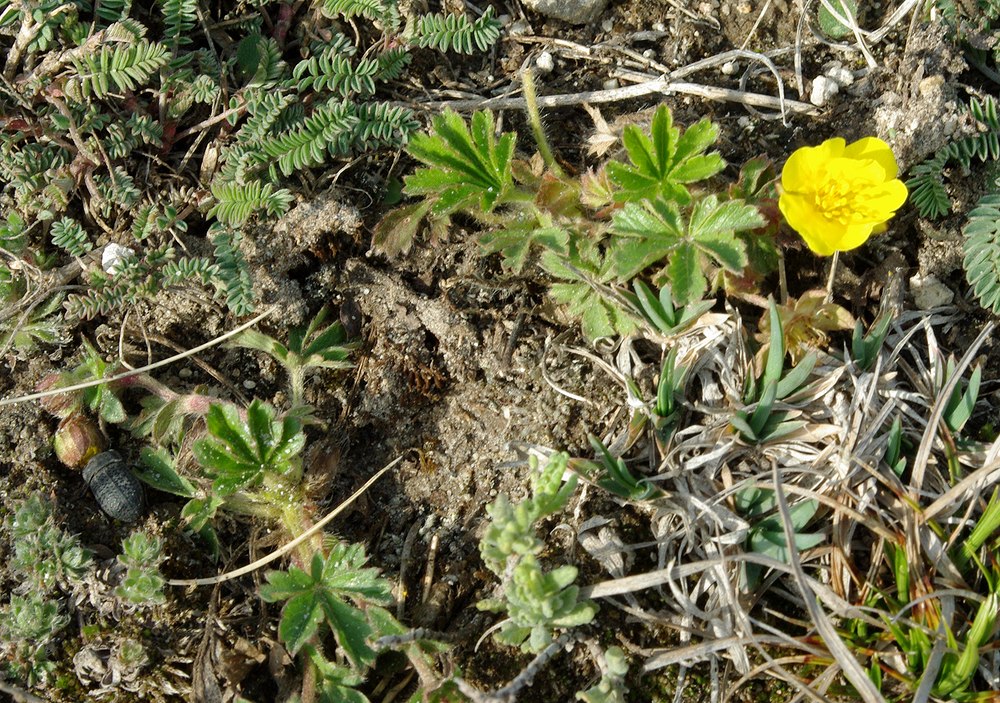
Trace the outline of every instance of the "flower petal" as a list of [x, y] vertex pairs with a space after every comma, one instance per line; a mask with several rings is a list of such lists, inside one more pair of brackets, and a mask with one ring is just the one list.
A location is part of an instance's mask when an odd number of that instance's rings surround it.
[[808, 190], [810, 185], [814, 184], [818, 174], [816, 173], [818, 161], [812, 157], [816, 149], [811, 147], [797, 149], [787, 160], [782, 170], [781, 188], [787, 192], [803, 192]]
[[908, 195], [908, 191], [904, 183], [898, 179], [894, 179], [873, 190], [867, 201], [867, 205], [874, 210], [884, 214], [883, 221], [892, 217], [895, 213], [905, 202]]
[[846, 228], [842, 228], [841, 238], [835, 249], [839, 251], [847, 251], [858, 247], [865, 243], [871, 236], [875, 228], [875, 224], [871, 223], [857, 223], [848, 225]]
[[884, 170], [886, 180], [893, 179], [898, 175], [898, 167], [893, 153], [887, 143], [877, 137], [867, 137], [857, 141], [846, 147], [844, 154], [846, 158], [861, 159], [870, 159], [878, 163]]

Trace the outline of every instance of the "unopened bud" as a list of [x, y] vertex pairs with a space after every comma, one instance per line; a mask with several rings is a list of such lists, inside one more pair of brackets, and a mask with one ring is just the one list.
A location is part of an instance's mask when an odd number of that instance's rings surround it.
[[[59, 418], [66, 418], [80, 410], [81, 404], [79, 393], [72, 392], [45, 396], [39, 399], [39, 403], [44, 410]], [[36, 391], [42, 392], [55, 389], [64, 384], [62, 374], [48, 374], [36, 386]]]
[[54, 447], [56, 455], [63, 464], [71, 468], [81, 468], [95, 456], [106, 449], [105, 438], [96, 424], [87, 416], [80, 414], [73, 414], [63, 420], [55, 432]]

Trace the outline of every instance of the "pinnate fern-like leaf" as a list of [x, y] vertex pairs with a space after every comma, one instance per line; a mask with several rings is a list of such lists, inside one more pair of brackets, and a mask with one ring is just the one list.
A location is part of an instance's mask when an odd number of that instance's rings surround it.
[[342, 155], [350, 150], [354, 137], [354, 129], [358, 121], [353, 104], [346, 101], [330, 101], [316, 110], [301, 123], [291, 130], [261, 143], [260, 149], [275, 160], [282, 173], [287, 176], [298, 170], [323, 164], [328, 156]]
[[237, 315], [246, 315], [254, 311], [254, 297], [251, 274], [245, 259], [239, 248], [240, 232], [214, 225], [210, 232], [215, 250], [216, 263], [218, 276], [225, 289], [227, 306]]
[[258, 181], [251, 181], [242, 185], [234, 182], [213, 184], [212, 192], [217, 202], [208, 213], [210, 217], [215, 216], [222, 224], [238, 226], [244, 224], [255, 212], [264, 211], [273, 217], [285, 213], [293, 199], [292, 194], [286, 189], [275, 190], [271, 184]]
[[66, 251], [72, 256], [80, 257], [90, 251], [93, 247], [85, 231], [79, 222], [69, 217], [63, 217], [53, 223], [51, 228], [52, 242]]
[[973, 161], [978, 160], [983, 162], [1000, 160], [1000, 119], [997, 102], [992, 96], [986, 96], [982, 102], [976, 99], [971, 100], [969, 108], [972, 117], [979, 122], [983, 131], [948, 143], [931, 157], [914, 167], [906, 184], [910, 192], [910, 199], [922, 217], [938, 218], [947, 214], [952, 207], [943, 180], [943, 170], [950, 163], [958, 163], [965, 172], [969, 170]]
[[451, 14], [428, 14], [420, 16], [415, 23], [411, 42], [422, 48], [428, 47], [443, 52], [450, 50], [464, 54], [471, 54], [477, 51], [484, 51], [494, 44], [499, 37], [500, 24], [494, 16], [493, 6], [489, 6], [477, 20], [471, 22], [465, 15]]
[[175, 47], [188, 45], [192, 42], [191, 33], [197, 21], [197, 10], [198, 0], [158, 0], [157, 4], [159, 5], [163, 15], [164, 35], [165, 40]]
[[346, 20], [356, 16], [361, 16], [373, 21], [382, 19], [392, 11], [389, 4], [383, 0], [324, 0], [322, 10], [324, 15], [331, 18], [342, 17]]
[[428, 167], [419, 169], [405, 179], [405, 192], [410, 195], [421, 195], [436, 198], [431, 214], [438, 216], [449, 214], [462, 208], [476, 206], [484, 212], [490, 212], [512, 187], [512, 161], [515, 139], [513, 133], [505, 133], [498, 140], [495, 134], [493, 115], [488, 111], [475, 112], [471, 121], [471, 131], [462, 118], [453, 111], [449, 110], [432, 118], [432, 134], [416, 134], [411, 139], [407, 151]]
[[706, 179], [721, 171], [725, 164], [718, 152], [704, 153], [717, 140], [718, 128], [705, 117], [683, 132], [673, 125], [671, 111], [662, 104], [653, 115], [650, 136], [634, 125], [626, 127], [623, 134], [623, 142], [632, 164], [609, 161], [607, 168], [611, 180], [619, 189], [615, 197], [620, 202], [631, 202], [660, 196], [684, 205], [691, 201], [691, 196], [685, 185]]
[[67, 84], [67, 95], [84, 99], [92, 95], [98, 98], [103, 98], [114, 89], [132, 91], [146, 83], [157, 70], [166, 65], [170, 57], [170, 50], [163, 44], [143, 40], [129, 46], [105, 46], [95, 53], [73, 61], [77, 76]]
[[995, 313], [1000, 313], [1000, 194], [995, 193], [983, 197], [969, 215], [969, 220], [963, 230], [964, 267], [968, 281], [983, 307], [991, 310]]

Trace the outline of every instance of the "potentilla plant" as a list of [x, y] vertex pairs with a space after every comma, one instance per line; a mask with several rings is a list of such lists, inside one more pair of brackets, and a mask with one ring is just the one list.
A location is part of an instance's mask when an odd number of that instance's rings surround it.
[[[319, 422], [304, 399], [306, 379], [319, 369], [347, 369], [353, 345], [339, 321], [327, 325], [325, 309], [305, 328], [292, 330], [285, 345], [259, 331], [236, 339], [234, 344], [269, 353], [289, 371], [291, 405], [283, 411], [257, 398], [245, 406], [197, 392], [178, 393], [143, 372], [128, 373], [104, 361], [94, 347], [89, 347], [78, 368], [43, 381], [50, 390], [91, 379], [99, 382], [84, 390], [70, 391], [47, 398], [45, 406], [56, 415], [89, 420], [88, 411], [122, 426], [149, 443], [142, 448], [136, 475], [154, 489], [186, 499], [180, 514], [186, 528], [200, 536], [211, 553], [220, 550], [213, 524], [220, 513], [264, 519], [282, 530], [288, 540], [301, 539], [286, 570], [268, 572], [260, 596], [266, 601], [284, 603], [278, 635], [302, 666], [302, 701], [367, 700], [355, 687], [364, 681], [365, 671], [377, 657], [370, 641], [403, 630], [383, 606], [391, 601], [391, 585], [366, 563], [364, 547], [325, 540], [323, 534], [306, 535], [318, 520], [316, 501], [304, 479], [302, 452], [307, 442], [305, 427]], [[166, 557], [159, 539], [138, 531], [124, 542], [121, 563], [128, 568], [115, 595], [136, 607], [162, 604], [171, 597], [158, 567]], [[133, 417], [129, 412], [132, 394], [138, 394], [142, 411]], [[97, 439], [78, 431], [71, 438], [81, 444]], [[87, 446], [74, 447], [73, 457], [90, 455]], [[346, 659], [334, 654], [326, 633]]]
[[568, 175], [554, 160], [540, 126], [530, 73], [523, 82], [540, 154], [529, 160], [518, 159], [514, 133], [496, 134], [491, 112], [476, 112], [468, 122], [452, 111], [434, 118], [430, 132], [413, 136], [406, 150], [424, 165], [406, 178], [404, 193], [422, 198], [388, 213], [376, 229], [374, 249], [389, 256], [408, 252], [424, 225], [437, 237], [444, 237], [455, 215], [471, 216], [483, 226], [480, 242], [484, 253], [501, 253], [505, 269], [515, 274], [539, 267], [551, 278], [550, 294], [581, 322], [588, 339], [629, 332], [648, 319], [628, 299], [633, 281], [670, 287], [670, 299], [681, 306], [697, 303], [710, 290], [752, 286], [776, 264], [772, 220], [763, 214], [760, 205], [773, 197], [758, 177], [767, 170], [763, 162], [755, 161], [741, 175], [741, 188], [728, 189], [717, 180], [726, 164], [713, 147], [719, 129], [706, 118], [683, 130], [674, 124], [670, 109], [663, 105], [656, 110], [648, 133], [632, 125], [622, 135], [629, 162], [610, 161], [576, 179]]

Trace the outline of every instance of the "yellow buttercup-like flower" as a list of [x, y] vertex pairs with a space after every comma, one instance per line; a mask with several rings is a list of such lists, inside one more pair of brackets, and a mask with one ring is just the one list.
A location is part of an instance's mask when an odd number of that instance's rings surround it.
[[886, 143], [876, 137], [866, 137], [849, 145], [841, 138], [831, 139], [816, 147], [804, 147], [795, 151], [785, 163], [782, 174], [779, 208], [788, 224], [800, 234], [813, 252], [821, 256], [856, 248], [865, 242], [873, 232], [884, 230], [884, 225], [904, 203], [907, 197], [907, 188], [897, 177], [898, 169], [894, 155]]

